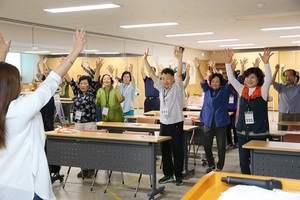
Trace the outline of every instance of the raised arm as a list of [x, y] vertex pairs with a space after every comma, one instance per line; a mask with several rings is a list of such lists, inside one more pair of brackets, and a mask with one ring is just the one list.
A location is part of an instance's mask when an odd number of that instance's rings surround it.
[[130, 64], [129, 69], [129, 71], [131, 75], [131, 83], [134, 84], [135, 84], [135, 79], [133, 73], [133, 64]]
[[185, 89], [188, 85], [190, 80], [190, 64], [188, 63], [186, 67], [186, 77], [184, 83], [184, 87]]
[[213, 73], [218, 73], [218, 71], [215, 66], [215, 62], [210, 60], [207, 62], [207, 66], [213, 70]]
[[244, 75], [243, 74], [245, 70], [245, 67], [248, 62], [248, 58], [243, 58], [243, 60], [240, 60], [241, 68], [240, 75]]
[[124, 100], [124, 96], [122, 95], [120, 90], [118, 86], [118, 79], [115, 79], [113, 87], [115, 91], [118, 101], [121, 102]]
[[284, 72], [285, 64], [283, 64], [281, 65], [280, 76], [281, 82], [284, 84], [286, 84], [286, 82], [283, 72]]
[[222, 55], [224, 59], [224, 61], [226, 65], [226, 71], [228, 79], [228, 80], [238, 93], [239, 94], [241, 94], [242, 91], [244, 86], [240, 83], [239, 84], [238, 80], [234, 77], [232, 68], [231, 63], [233, 62], [232, 58], [234, 54], [233, 51], [229, 50], [230, 49], [226, 49], [222, 51]]
[[205, 83], [205, 80], [201, 72], [200, 67], [201, 63], [200, 65], [200, 61], [198, 57], [195, 57], [194, 60], [193, 60], [197, 75], [200, 81], [200, 83]]
[[174, 54], [178, 61], [178, 64], [176, 76], [176, 81], [178, 81], [178, 83], [183, 84], [182, 81], [183, 83], [182, 78], [182, 63], [183, 53], [184, 49], [181, 47], [177, 46], [176, 48], [175, 46]]
[[100, 75], [100, 71], [104, 63], [104, 59], [100, 57], [99, 57], [97, 61], [96, 62], [96, 69], [95, 74], [93, 80], [94, 82], [98, 82]]
[[273, 86], [276, 82], [277, 73], [279, 72], [279, 65], [278, 63], [275, 67], [275, 72], [273, 73], [272, 80], [272, 84]]
[[77, 29], [75, 34], [73, 37], [73, 49], [69, 55], [57, 66], [53, 71], [60, 76], [63, 77], [71, 67], [80, 53], [81, 53], [82, 49], [86, 42], [86, 35], [84, 30], [83, 29], [79, 30]]
[[158, 80], [158, 78], [154, 72], [151, 68], [151, 67], [147, 59], [149, 51], [149, 47], [144, 54], [143, 59], [143, 61], [145, 65], [143, 65], [147, 67], [146, 68], [150, 77], [154, 82], [155, 84]]
[[50, 73], [52, 70], [49, 66], [47, 62], [48, 60], [48, 58], [46, 57], [43, 58], [43, 63], [46, 67], [47, 71]]
[[11, 43], [11, 40], [10, 40], [7, 42], [5, 42], [5, 41], [2, 34], [0, 32], [0, 62], [4, 62], [9, 51]]
[[265, 78], [264, 82], [262, 86], [262, 96], [265, 101], [267, 101], [268, 97], [269, 89], [272, 82], [272, 76], [270, 67], [269, 62], [270, 57], [274, 54], [269, 49], [265, 49], [263, 55], [261, 54], [259, 54], [261, 59], [264, 64], [265, 68]]
[[145, 67], [144, 68], [145, 63], [144, 65], [144, 59], [142, 62], [141, 69], [141, 73], [143, 80], [146, 78]]
[[255, 67], [259, 67], [260, 62], [261, 62], [260, 58], [256, 58], [254, 63], [253, 61], [252, 63], [254, 68]]

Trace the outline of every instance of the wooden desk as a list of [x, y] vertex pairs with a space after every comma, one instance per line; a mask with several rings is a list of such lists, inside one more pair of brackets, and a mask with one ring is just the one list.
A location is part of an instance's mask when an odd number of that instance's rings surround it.
[[[248, 175], [231, 173], [221, 172], [212, 172], [210, 173], [205, 175], [188, 191], [182, 199], [183, 200], [216, 200], [220, 197], [221, 193], [233, 186], [232, 184], [228, 184], [221, 181], [221, 178], [224, 177], [231, 176], [243, 178], [249, 178], [253, 179], [268, 180], [274, 178], [272, 177], [262, 176]], [[282, 183], [282, 188], [283, 190], [292, 191], [300, 191], [299, 184], [300, 186], [300, 181], [298, 180], [279, 178], [275, 178], [276, 180], [280, 180]]]
[[159, 119], [160, 121], [160, 116], [152, 116], [138, 115], [135, 115], [131, 116], [124, 116], [125, 119], [136, 120], [138, 118], [153, 118], [158, 121]]
[[298, 179], [300, 179], [300, 144], [298, 143], [277, 142], [269, 141], [259, 141], [253, 140], [243, 145], [243, 148], [250, 149], [251, 153], [251, 168], [252, 174], [258, 175], [280, 177]]
[[49, 164], [54, 165], [72, 166], [91, 169], [97, 169], [117, 171], [141, 174], [147, 174], [152, 175], [152, 191], [148, 195], [149, 199], [153, 199], [156, 194], [163, 192], [165, 186], [162, 186], [156, 189], [156, 155], [155, 146], [159, 143], [171, 139], [171, 137], [160, 136], [156, 138], [153, 136], [144, 136], [108, 133], [83, 132], [71, 134], [56, 133], [52, 132], [46, 132], [47, 140], [47, 156]]
[[[200, 112], [198, 111], [183, 111], [183, 114], [185, 117], [190, 116], [199, 116], [200, 114]], [[161, 111], [147, 111], [149, 112], [145, 112], [144, 115], [149, 116], [155, 116], [157, 112], [158, 113]]]
[[202, 107], [203, 106], [189, 105], [187, 106], [187, 110], [192, 111], [201, 111]]
[[283, 126], [287, 126], [291, 125], [300, 126], [300, 122], [296, 121], [280, 121], [276, 124]]
[[[160, 129], [160, 124], [154, 124], [134, 123], [113, 122], [97, 122], [97, 127], [100, 129], [106, 129], [110, 131], [108, 132], [115, 132], [120, 133], [126, 130], [131, 131], [145, 131], [150, 132], [159, 131]], [[186, 177], [190, 174], [194, 173], [195, 169], [193, 168], [189, 168], [188, 165], [189, 154], [188, 151], [188, 144], [187, 139], [188, 141], [188, 135], [192, 135], [193, 130], [200, 128], [197, 126], [184, 125], [184, 131], [185, 133], [183, 138], [184, 138], [183, 142], [184, 148], [184, 159], [183, 176]]]

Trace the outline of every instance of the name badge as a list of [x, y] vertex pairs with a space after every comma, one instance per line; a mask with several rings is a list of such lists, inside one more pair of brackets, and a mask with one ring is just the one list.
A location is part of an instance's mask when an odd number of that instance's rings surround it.
[[161, 111], [161, 115], [168, 115], [168, 109], [164, 109], [162, 110]]
[[109, 108], [108, 107], [104, 107], [102, 111], [103, 116], [104, 115], [108, 115]]
[[248, 124], [254, 124], [254, 118], [253, 111], [248, 111], [246, 112], [245, 113], [245, 123]]
[[234, 102], [234, 98], [231, 94], [229, 98], [229, 104], [233, 104]]
[[76, 120], [80, 120], [82, 115], [82, 112], [80, 111], [76, 111], [75, 114], [75, 118]]

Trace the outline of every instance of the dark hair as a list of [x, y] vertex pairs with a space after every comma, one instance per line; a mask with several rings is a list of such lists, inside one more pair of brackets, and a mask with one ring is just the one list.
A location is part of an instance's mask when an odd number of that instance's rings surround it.
[[174, 77], [174, 70], [170, 68], [165, 68], [161, 71], [161, 75], [164, 74], [169, 74]]
[[6, 147], [6, 127], [5, 125], [8, 108], [10, 104], [13, 100], [17, 99], [20, 93], [21, 89], [21, 82], [19, 70], [14, 66], [5, 62], [0, 62], [0, 115], [0, 149], [2, 149]]
[[82, 80], [87, 80], [90, 86], [92, 85], [92, 80], [90, 76], [88, 76], [84, 75], [80, 77], [78, 83], [79, 85]]
[[218, 73], [214, 73], [210, 75], [209, 78], [209, 83], [211, 83], [212, 79], [215, 79], [213, 78], [218, 77], [220, 81], [220, 85], [223, 86], [224, 82], [224, 78], [222, 74]]
[[124, 71], [122, 74], [121, 78], [122, 82], [123, 80], [124, 75], [128, 74], [130, 78], [130, 82], [132, 80], [131, 75], [132, 74], [128, 71]]
[[248, 68], [244, 73], [243, 76], [243, 80], [251, 74], [255, 74], [257, 76], [258, 80], [258, 84], [256, 85], [261, 86], [262, 86], [264, 82], [264, 78], [265, 76], [263, 72], [260, 68], [256, 67], [250, 67], [252, 68]]
[[100, 83], [103, 84], [103, 80], [105, 76], [109, 76], [111, 80], [111, 84], [113, 85], [114, 81], [111, 75], [107, 74], [104, 74], [101, 78]]
[[285, 73], [288, 71], [292, 72], [293, 76], [296, 76], [297, 74], [295, 70], [293, 69], [288, 69], [283, 72], [283, 76], [285, 76]]

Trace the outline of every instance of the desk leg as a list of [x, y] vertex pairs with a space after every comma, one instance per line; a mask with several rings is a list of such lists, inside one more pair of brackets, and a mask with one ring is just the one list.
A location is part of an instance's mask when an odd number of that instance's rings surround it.
[[151, 145], [151, 149], [152, 153], [150, 154], [154, 155], [152, 157], [152, 171], [151, 169], [152, 173], [152, 190], [151, 192], [147, 194], [149, 198], [149, 200], [155, 199], [154, 198], [155, 195], [160, 193], [162, 194], [165, 188], [165, 186], [162, 186], [158, 188], [156, 188], [156, 147], [155, 149], [156, 145], [157, 144], [153, 143]]
[[195, 168], [193, 168], [189, 169], [188, 166], [189, 157], [188, 148], [187, 137], [188, 139], [188, 132], [185, 132], [184, 134], [183, 141], [184, 145], [183, 143], [184, 149], [184, 160], [183, 175], [184, 178], [188, 178], [186, 177], [190, 174], [194, 174], [195, 172]]

